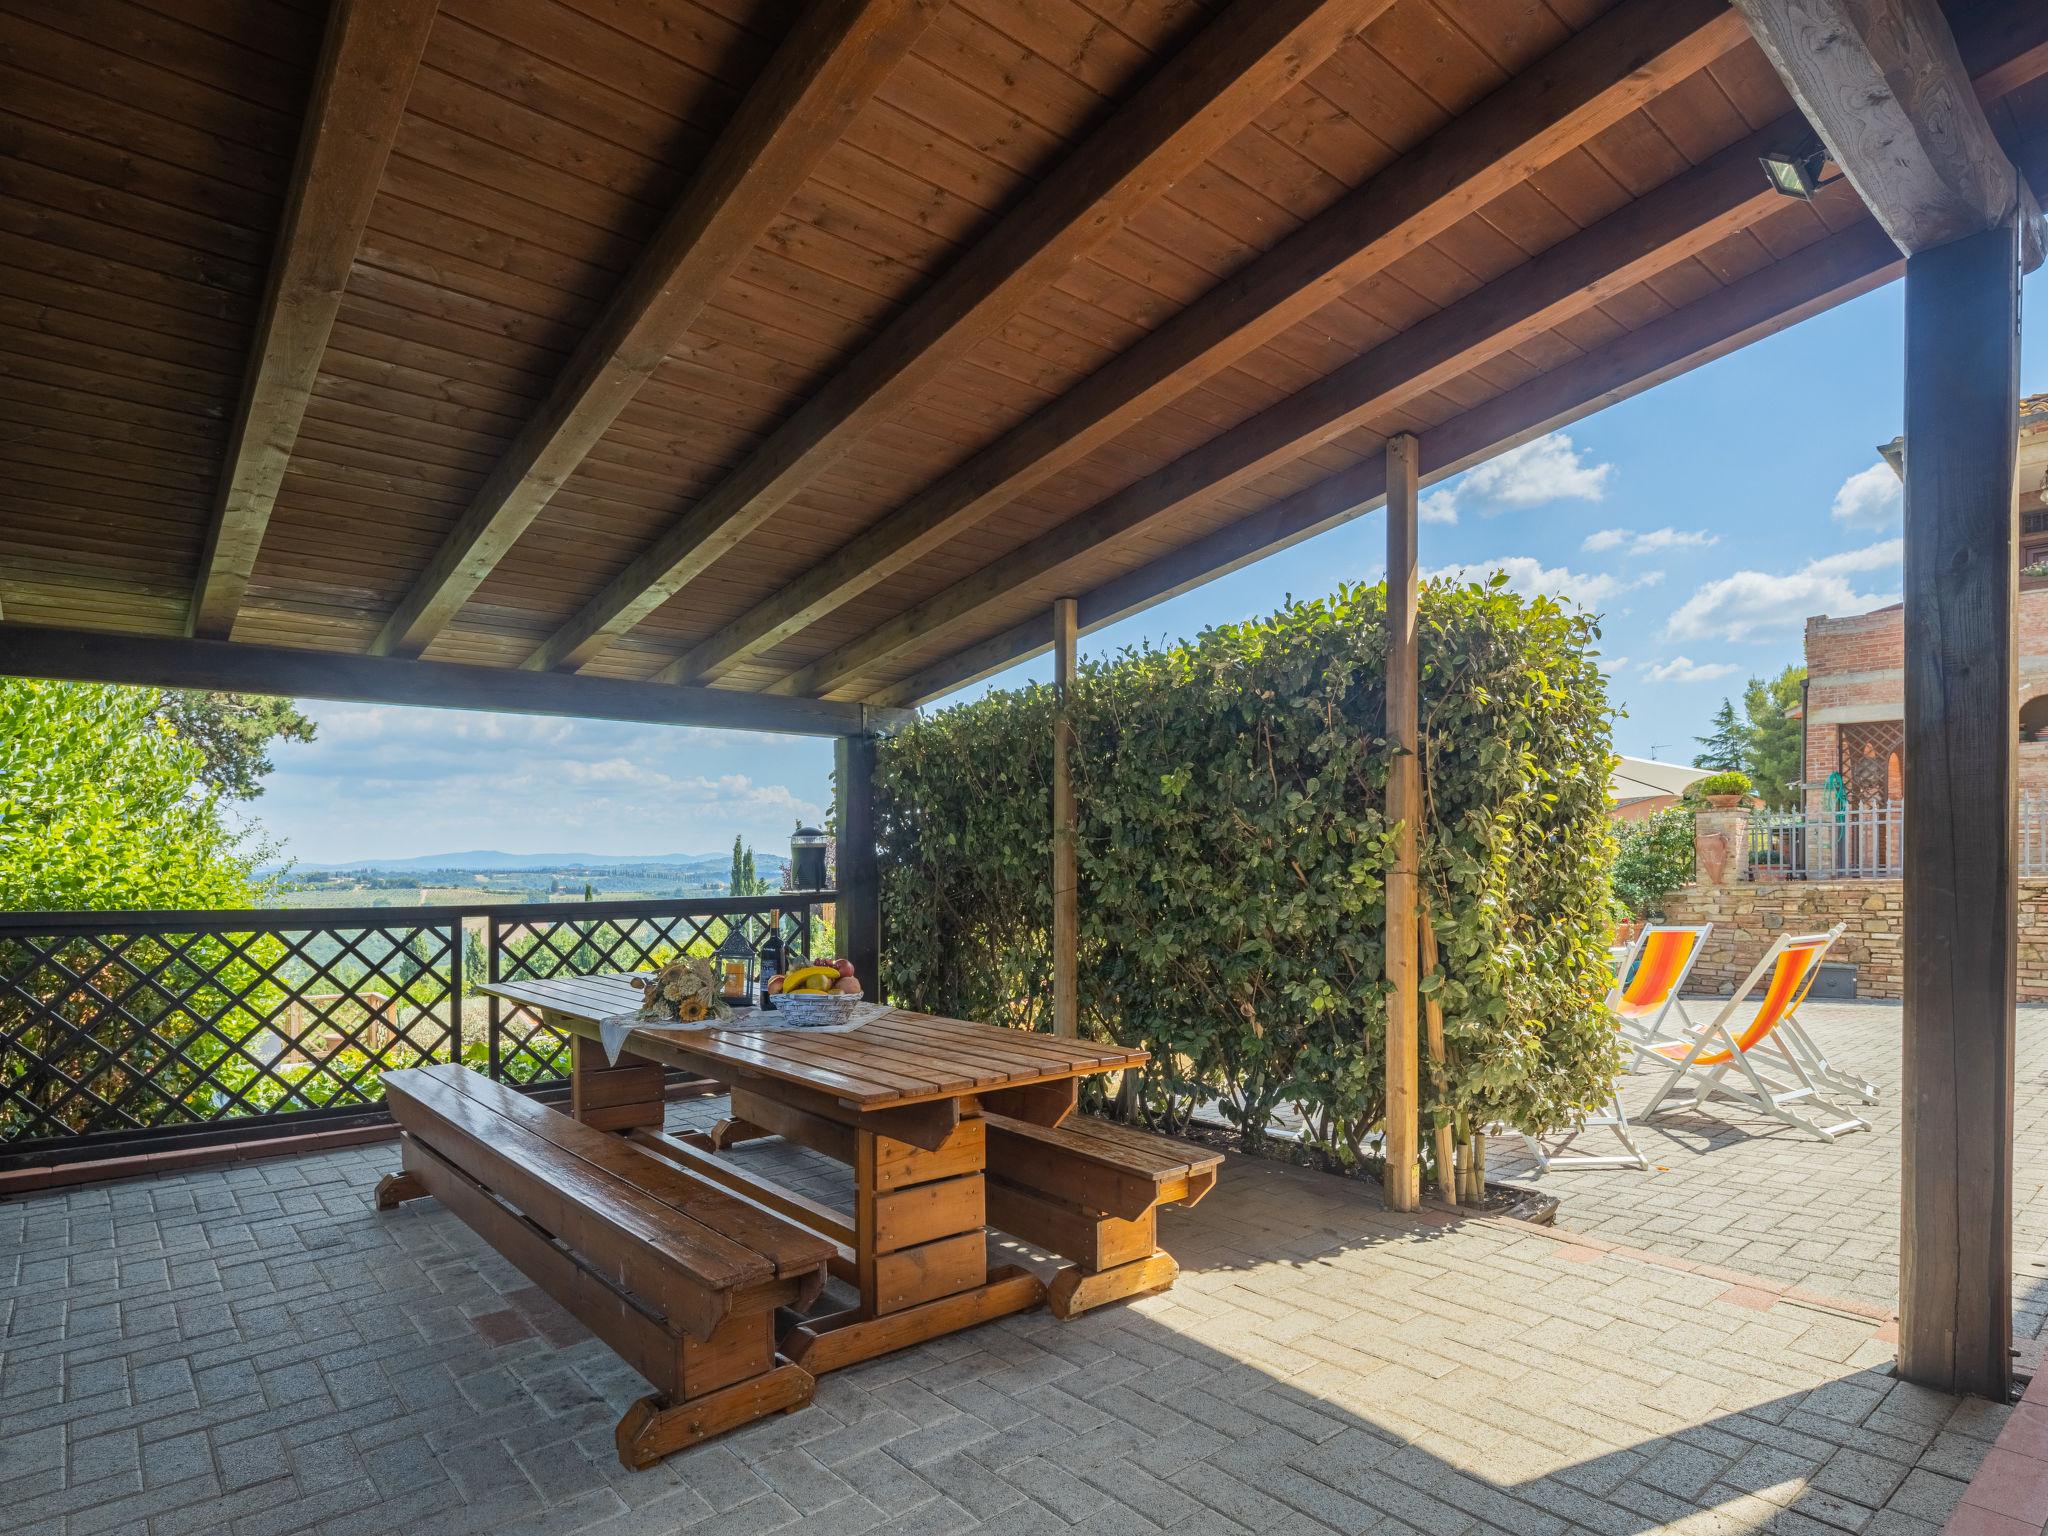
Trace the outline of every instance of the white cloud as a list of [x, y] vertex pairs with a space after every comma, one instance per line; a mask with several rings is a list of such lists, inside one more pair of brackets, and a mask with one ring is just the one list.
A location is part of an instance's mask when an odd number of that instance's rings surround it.
[[1667, 625], [1667, 634], [1676, 639], [1736, 642], [1770, 639], [1799, 630], [1808, 616], [1823, 613], [1843, 615], [1865, 612], [1900, 600], [1896, 591], [1859, 592], [1850, 578], [1858, 573], [1883, 572], [1896, 583], [1903, 542], [1895, 539], [1811, 561], [1794, 572], [1779, 575], [1747, 569], [1705, 584], [1674, 611]]
[[1485, 516], [1560, 500], [1602, 500], [1613, 473], [1612, 464], [1589, 464], [1567, 433], [1552, 433], [1510, 450], [1462, 474], [1426, 497], [1417, 511], [1420, 520], [1439, 523], [1456, 523], [1461, 507], [1472, 506]]
[[1630, 659], [1626, 656], [1601, 656], [1598, 661], [1601, 670], [1611, 676], [1619, 672], [1628, 665]]
[[1582, 550], [1589, 552], [1619, 551], [1632, 556], [1638, 556], [1709, 547], [1719, 542], [1718, 536], [1704, 531], [1685, 531], [1667, 527], [1648, 531], [1634, 531], [1623, 529], [1603, 529], [1589, 535], [1582, 541]]
[[1485, 583], [1496, 570], [1507, 574], [1507, 588], [1524, 596], [1547, 595], [1564, 599], [1591, 610], [1628, 591], [1655, 585], [1663, 579], [1663, 571], [1651, 572], [1629, 579], [1605, 573], [1581, 573], [1565, 567], [1546, 567], [1532, 556], [1512, 556], [1489, 561], [1469, 562], [1425, 570], [1420, 574], [1427, 580], [1445, 580], [1457, 583]]
[[1902, 515], [1903, 485], [1888, 463], [1881, 460], [1848, 476], [1834, 496], [1830, 514], [1835, 520], [1855, 528], [1881, 529], [1896, 526]]
[[1893, 570], [1901, 565], [1903, 553], [1903, 538], [1895, 538], [1862, 548], [1813, 559], [1805, 569], [1822, 575], [1838, 575], [1878, 570]]
[[1693, 683], [1709, 681], [1729, 676], [1739, 671], [1735, 665], [1726, 663], [1697, 663], [1681, 654], [1664, 664], [1645, 666], [1643, 673], [1645, 680], [1654, 683]]

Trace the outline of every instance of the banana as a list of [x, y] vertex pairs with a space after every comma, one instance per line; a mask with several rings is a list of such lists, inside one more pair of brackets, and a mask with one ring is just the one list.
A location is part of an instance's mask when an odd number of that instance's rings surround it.
[[839, 973], [834, 966], [808, 965], [789, 972], [785, 978], [783, 990], [787, 992], [828, 992], [839, 981]]

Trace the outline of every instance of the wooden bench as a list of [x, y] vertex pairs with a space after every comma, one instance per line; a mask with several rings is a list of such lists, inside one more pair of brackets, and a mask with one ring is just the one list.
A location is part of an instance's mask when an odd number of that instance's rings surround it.
[[456, 1064], [387, 1072], [382, 1082], [402, 1133], [402, 1173], [386, 1176], [375, 1191], [379, 1210], [428, 1194], [438, 1199], [654, 1384], [657, 1391], [630, 1406], [615, 1431], [620, 1460], [635, 1469], [768, 1413], [799, 1408], [812, 1397], [813, 1377], [776, 1352], [776, 1308], [802, 1308], [817, 1298], [832, 1244], [704, 1182], [602, 1130], [592, 1128]]
[[1163, 1205], [1197, 1203], [1214, 1185], [1223, 1155], [1195, 1144], [1132, 1129], [1089, 1116], [1074, 1116], [1051, 1128], [989, 1112], [987, 1122], [987, 1214], [989, 1224], [1068, 1259], [1048, 1289], [1047, 1306], [1061, 1319], [1109, 1302], [1162, 1291], [1173, 1285], [1179, 1266], [1156, 1243], [1156, 1212]]

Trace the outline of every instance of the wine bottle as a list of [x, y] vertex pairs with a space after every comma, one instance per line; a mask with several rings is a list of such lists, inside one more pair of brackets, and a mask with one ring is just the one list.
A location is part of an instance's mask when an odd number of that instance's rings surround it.
[[780, 911], [771, 911], [768, 918], [766, 935], [759, 949], [757, 971], [759, 978], [759, 1006], [765, 1010], [772, 1010], [774, 1006], [768, 987], [770, 978], [784, 973], [787, 967], [786, 950], [781, 934]]

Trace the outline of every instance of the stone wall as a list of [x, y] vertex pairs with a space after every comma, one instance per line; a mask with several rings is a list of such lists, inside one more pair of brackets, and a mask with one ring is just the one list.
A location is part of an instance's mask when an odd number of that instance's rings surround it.
[[[1714, 923], [1706, 951], [1693, 972], [1689, 990], [1725, 994], [1744, 978], [1768, 945], [1784, 932], [1817, 932], [1845, 921], [1849, 928], [1827, 958], [1855, 964], [1859, 997], [1898, 999], [1902, 990], [1902, 883], [1897, 880], [1764, 881], [1715, 886], [1691, 885], [1671, 894], [1664, 903], [1666, 920], [1675, 923]], [[2023, 1001], [2048, 1000], [2048, 878], [2020, 880], [2019, 995]]]

